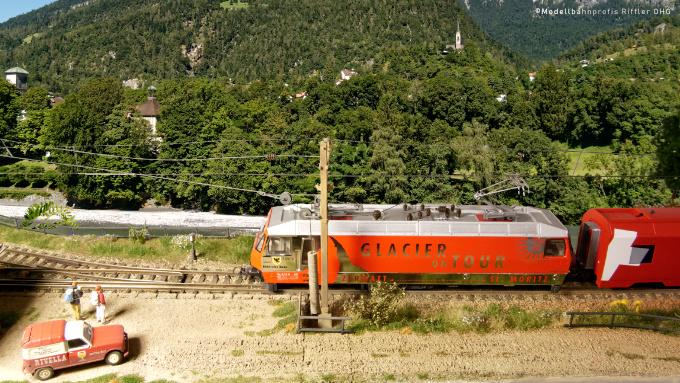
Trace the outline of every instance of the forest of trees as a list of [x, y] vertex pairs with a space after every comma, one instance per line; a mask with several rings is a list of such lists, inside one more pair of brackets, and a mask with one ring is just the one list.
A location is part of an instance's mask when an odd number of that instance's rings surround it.
[[[0, 134], [7, 149], [2, 161], [9, 165], [22, 158], [44, 159], [46, 151], [51, 152], [48, 161], [59, 166], [43, 174], [73, 201], [85, 206], [134, 207], [151, 198], [174, 205], [228, 213], [264, 214], [275, 201], [256, 192], [276, 195], [289, 191], [297, 202], [311, 202], [318, 179], [319, 140], [332, 138], [331, 169], [332, 201], [371, 203], [437, 202], [475, 204], [472, 193], [513, 173], [522, 175], [531, 187], [530, 195], [503, 195], [504, 202], [549, 208], [566, 223], [576, 223], [588, 208], [660, 204], [671, 198], [670, 186], [677, 181], [679, 156], [672, 149], [664, 156], [661, 149], [677, 139], [677, 108], [680, 101], [679, 82], [638, 76], [634, 81], [608, 73], [614, 62], [559, 68], [545, 65], [534, 79], [485, 55], [472, 41], [461, 52], [442, 55], [425, 47], [388, 50], [384, 66], [336, 85], [337, 74], [329, 68], [301, 83], [307, 97], [295, 99], [291, 87], [277, 78], [238, 85], [223, 79], [170, 79], [157, 82], [157, 97], [162, 106], [157, 137], [151, 137], [150, 129], [134, 107], [146, 99], [147, 91], [124, 88], [118, 78], [92, 78], [58, 105], [49, 109], [47, 90], [33, 86], [22, 96], [8, 83], [0, 86]], [[606, 148], [584, 160], [587, 170], [575, 176], [570, 149], [593, 146]], [[672, 61], [666, 70], [677, 79], [680, 65]], [[25, 169], [34, 178], [42, 177], [35, 170]], [[12, 184], [10, 177], [0, 178], [0, 184]], [[677, 39], [676, 32], [666, 34], [666, 39]], [[12, 164], [1, 173], [12, 173]], [[495, 99], [505, 93], [506, 102]], [[20, 109], [26, 113], [17, 120]]]
[[[522, 55], [537, 63], [553, 59], [561, 53], [578, 45], [584, 40], [597, 34], [628, 27], [629, 25], [665, 15], [674, 17], [678, 15], [678, 8], [665, 6], [661, 3], [654, 5], [646, 1], [611, 0], [601, 1], [591, 6], [584, 6], [587, 2], [570, 0], [562, 1], [545, 0], [538, 2], [519, 0], [468, 0], [464, 3], [469, 4], [468, 13], [482, 29], [492, 37]], [[624, 9], [633, 9], [639, 12], [621, 14]], [[542, 11], [566, 12], [556, 15]]]
[[64, 95], [74, 91], [89, 78], [113, 76], [117, 78], [146, 80], [177, 79], [189, 76], [230, 79], [235, 83], [242, 84], [261, 79], [279, 79], [294, 87], [301, 86], [312, 73], [331, 67], [334, 73], [346, 67], [364, 74], [382, 70], [388, 61], [389, 51], [416, 48], [440, 52], [454, 42], [458, 21], [465, 41], [473, 41], [481, 51], [513, 68], [530, 67], [530, 62], [487, 36], [467, 15], [454, 0], [357, 0], [350, 4], [329, 0], [272, 1], [252, 0], [247, 8], [228, 10], [221, 7], [219, 0], [98, 0], [86, 6], [71, 8], [74, 2], [60, 1], [37, 12], [18, 17], [0, 25], [0, 65], [9, 68], [19, 65], [31, 72], [31, 85], [45, 87], [55, 94]]

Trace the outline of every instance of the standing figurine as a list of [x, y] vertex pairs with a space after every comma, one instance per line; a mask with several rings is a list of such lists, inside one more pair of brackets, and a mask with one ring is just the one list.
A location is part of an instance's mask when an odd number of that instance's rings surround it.
[[76, 320], [81, 320], [81, 314], [80, 299], [83, 295], [82, 288], [78, 287], [77, 282], [74, 281], [69, 289], [67, 289], [64, 295], [64, 299], [70, 306], [73, 311]]
[[94, 291], [92, 291], [90, 299], [91, 299], [91, 305], [95, 306], [96, 312], [96, 319], [101, 323], [105, 323], [105, 309], [106, 303], [104, 295], [102, 291], [101, 286], [96, 286]]

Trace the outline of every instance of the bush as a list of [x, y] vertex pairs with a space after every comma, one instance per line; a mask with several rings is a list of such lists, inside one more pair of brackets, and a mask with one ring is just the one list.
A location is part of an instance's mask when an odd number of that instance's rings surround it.
[[359, 300], [345, 302], [344, 309], [356, 314], [360, 318], [372, 325], [381, 326], [389, 323], [398, 316], [399, 311], [401, 308], [400, 303], [406, 292], [395, 283], [379, 282], [370, 286], [370, 294], [361, 296]]
[[43, 176], [44, 181], [50, 184], [54, 185], [56, 182], [59, 175], [58, 171], [52, 170], [46, 170]]
[[10, 185], [9, 176], [6, 174], [2, 174], [5, 173], [9, 173], [9, 169], [10, 170], [8, 166], [0, 166], [0, 186], [8, 186]]
[[146, 223], [145, 223], [142, 229], [138, 230], [132, 227], [129, 227], [129, 231], [128, 235], [130, 239], [134, 242], [139, 242], [139, 244], [145, 244], [149, 235], [149, 234]]

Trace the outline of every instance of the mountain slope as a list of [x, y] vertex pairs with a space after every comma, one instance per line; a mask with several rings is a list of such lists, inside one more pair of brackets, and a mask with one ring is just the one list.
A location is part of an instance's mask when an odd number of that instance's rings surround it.
[[624, 28], [635, 23], [658, 16], [663, 16], [668, 10], [672, 16], [678, 13], [678, 0], [667, 1], [665, 5], [653, 0], [645, 3], [629, 2], [625, 0], [593, 1], [588, 7], [583, 5], [589, 2], [567, 0], [561, 1], [491, 0], [464, 0], [464, 8], [486, 33], [495, 39], [528, 58], [538, 62], [556, 58], [558, 54], [575, 46], [585, 39], [599, 33], [619, 28]]
[[[447, 0], [355, 0], [348, 2], [325, 0], [286, 1], [282, 0], [253, 0], [247, 7], [231, 10], [222, 8], [217, 0], [94, 0], [84, 3], [71, 0], [60, 0], [50, 6], [8, 21], [0, 26], [0, 62], [4, 67], [22, 66], [32, 73], [31, 79], [57, 92], [69, 91], [87, 78], [102, 76], [125, 78], [174, 78], [189, 75], [233, 78], [247, 81], [280, 77], [289, 81], [305, 77], [330, 65], [334, 70], [349, 66], [356, 67], [367, 64], [382, 64], [382, 53], [394, 48], [417, 47], [440, 49], [453, 42], [459, 20], [464, 43], [471, 41], [498, 60], [517, 66], [529, 66], [529, 62], [486, 36], [455, 2]], [[31, 35], [30, 43], [23, 41]]]

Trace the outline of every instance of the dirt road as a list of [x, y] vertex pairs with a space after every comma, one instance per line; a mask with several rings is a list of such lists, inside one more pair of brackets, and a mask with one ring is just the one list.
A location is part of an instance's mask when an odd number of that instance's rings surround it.
[[[622, 376], [643, 377], [667, 377], [669, 381], [680, 375], [680, 337], [645, 331], [621, 329], [566, 329], [559, 326], [530, 332], [508, 331], [490, 334], [456, 333], [419, 335], [397, 331], [351, 335], [327, 334], [297, 334], [284, 331], [262, 336], [261, 331], [274, 328], [279, 318], [271, 317], [277, 302], [270, 296], [200, 294], [197, 299], [185, 294], [117, 294], [109, 291], [107, 316], [111, 323], [123, 324], [131, 338], [131, 357], [119, 367], [98, 364], [59, 371], [53, 382], [80, 381], [110, 373], [122, 375], [137, 374], [149, 381], [160, 379], [179, 382], [217, 381], [221, 378], [250, 377], [273, 381], [409, 381], [497, 381], [521, 378]], [[34, 380], [28, 375], [21, 374], [20, 338], [26, 324], [60, 318], [70, 319], [70, 312], [62, 301], [60, 292], [27, 295], [16, 293], [0, 293], [0, 312], [26, 313], [14, 326], [0, 331], [0, 377], [4, 380]], [[85, 302], [82, 309], [90, 323], [95, 324], [93, 309]]]

